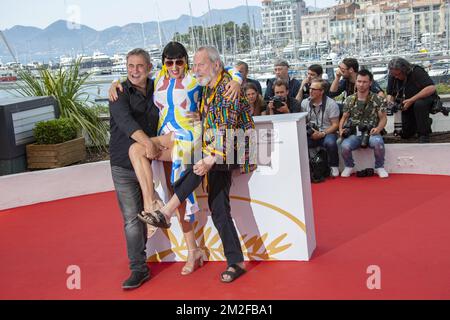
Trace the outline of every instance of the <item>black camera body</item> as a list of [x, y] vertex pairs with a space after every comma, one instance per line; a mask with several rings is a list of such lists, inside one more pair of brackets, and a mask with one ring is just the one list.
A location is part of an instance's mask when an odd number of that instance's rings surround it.
[[444, 116], [448, 116], [449, 114], [450, 108], [446, 107], [444, 107], [442, 101], [441, 101], [439, 96], [437, 96], [433, 101], [433, 103], [430, 109], [430, 113], [433, 114], [437, 114], [435, 113], [441, 112]]
[[387, 102], [387, 115], [390, 116], [394, 114], [399, 111], [402, 111], [403, 107], [403, 100], [405, 99], [397, 98], [393, 101]]
[[369, 144], [370, 132], [374, 127], [372, 124], [364, 122], [363, 122], [359, 124], [358, 129], [361, 133], [361, 148], [367, 148]]
[[286, 101], [286, 98], [284, 97], [278, 96], [274, 96], [272, 99], [274, 108], [277, 109], [281, 108]]
[[306, 131], [307, 137], [311, 137], [311, 136], [314, 132], [314, 130], [319, 131], [319, 128], [316, 123], [312, 122], [308, 122], [306, 125]]
[[351, 119], [348, 119], [344, 125], [343, 128], [342, 138], [347, 138], [353, 134], [357, 133], [356, 132], [356, 127], [353, 123]]

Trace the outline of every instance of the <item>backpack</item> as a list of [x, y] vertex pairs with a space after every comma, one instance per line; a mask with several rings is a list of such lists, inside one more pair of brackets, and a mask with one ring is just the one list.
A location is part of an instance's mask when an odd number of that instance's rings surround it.
[[322, 147], [318, 147], [316, 148], [312, 148], [308, 149], [309, 155], [310, 178], [312, 183], [317, 183], [325, 181], [326, 178], [330, 176], [330, 168], [328, 164], [328, 159], [326, 149]]

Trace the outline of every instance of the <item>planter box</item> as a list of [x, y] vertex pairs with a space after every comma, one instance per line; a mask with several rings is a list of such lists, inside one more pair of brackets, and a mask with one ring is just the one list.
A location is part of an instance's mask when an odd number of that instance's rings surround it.
[[65, 142], [59, 144], [45, 145], [30, 144], [26, 146], [28, 169], [42, 169], [63, 167], [67, 165], [75, 163], [84, 160], [86, 156], [85, 139], [82, 137]]

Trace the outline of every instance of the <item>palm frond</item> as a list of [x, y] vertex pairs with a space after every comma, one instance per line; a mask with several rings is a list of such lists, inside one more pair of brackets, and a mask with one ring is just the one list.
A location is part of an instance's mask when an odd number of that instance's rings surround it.
[[93, 105], [89, 100], [90, 98], [87, 89], [91, 86], [86, 83], [90, 74], [80, 75], [80, 60], [77, 60], [74, 65], [64, 70], [61, 68], [55, 71], [44, 69], [38, 71], [40, 77], [36, 77], [28, 71], [19, 71], [18, 75], [23, 80], [14, 91], [22, 96], [52, 96], [57, 101], [61, 117], [71, 119], [89, 138], [96, 148], [102, 149], [106, 148], [108, 136], [108, 128], [107, 124], [99, 120], [94, 110], [90, 109]]

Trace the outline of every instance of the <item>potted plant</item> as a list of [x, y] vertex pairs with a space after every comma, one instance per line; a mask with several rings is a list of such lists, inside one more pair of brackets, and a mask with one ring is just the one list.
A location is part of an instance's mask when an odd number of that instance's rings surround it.
[[107, 150], [109, 127], [108, 123], [99, 119], [97, 113], [92, 108], [94, 104], [91, 100], [90, 96], [87, 92], [90, 86], [88, 82], [90, 74], [81, 75], [80, 70], [81, 59], [79, 59], [72, 65], [66, 69], [62, 67], [56, 70], [42, 69], [38, 69], [38, 77], [26, 70], [19, 71], [21, 82], [15, 92], [22, 96], [51, 96], [55, 98], [58, 103], [61, 117], [71, 119], [76, 126], [82, 130], [91, 145], [102, 150]]
[[82, 137], [78, 137], [78, 132], [77, 127], [69, 118], [61, 118], [53, 120], [38, 122], [33, 130], [34, 135], [36, 139], [36, 143], [27, 145], [26, 148], [28, 169], [37, 169], [56, 168], [61, 167], [81, 161], [85, 159], [86, 155], [85, 139]]

